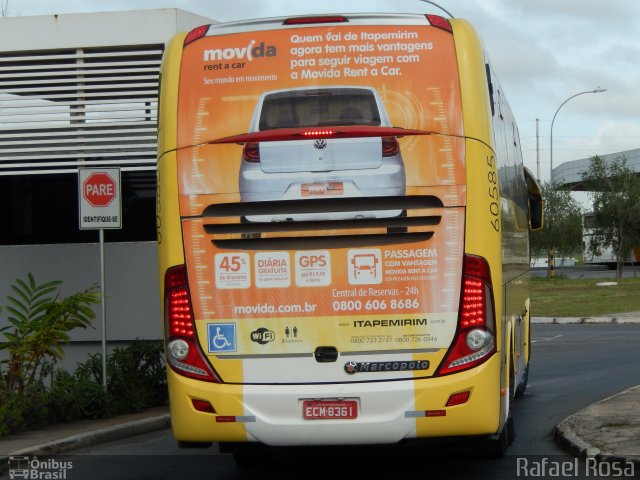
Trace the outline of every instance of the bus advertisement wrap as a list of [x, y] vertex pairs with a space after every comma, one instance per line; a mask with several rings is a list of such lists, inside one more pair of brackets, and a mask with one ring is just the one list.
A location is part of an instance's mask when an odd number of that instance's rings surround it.
[[[450, 80], [457, 76], [451, 36], [441, 30], [390, 26], [347, 26], [330, 29], [308, 27], [303, 34], [295, 30], [242, 33], [207, 37], [185, 47], [179, 99], [179, 171], [182, 215], [199, 215], [212, 202], [248, 201], [431, 194], [447, 199], [447, 207], [464, 205], [464, 146], [454, 137], [462, 135], [459, 92]], [[193, 300], [196, 317], [213, 322], [234, 322], [239, 318], [235, 350], [212, 348], [211, 353], [255, 354], [276, 351], [281, 353], [306, 352], [318, 344], [334, 345], [341, 351], [447, 348], [453, 338], [459, 298], [460, 275], [446, 275], [446, 271], [461, 271], [462, 248], [452, 249], [446, 245], [463, 243], [463, 209], [443, 211], [443, 226], [429, 242], [410, 245], [306, 251], [230, 252], [211, 246], [210, 240], [200, 235], [203, 227], [198, 220], [185, 223], [185, 246], [190, 277], [205, 285], [215, 284], [216, 295], [197, 295]], [[386, 166], [380, 156], [380, 138], [343, 140], [341, 145], [321, 148], [312, 140], [260, 143], [260, 172], [249, 171], [240, 145], [212, 145], [207, 142], [246, 132], [283, 128], [353, 125], [361, 121], [363, 125], [385, 126], [436, 132], [440, 134], [399, 138], [400, 161]], [[253, 332], [263, 328], [273, 332], [272, 341], [255, 341]], [[398, 216], [401, 211], [368, 212], [358, 212], [362, 216]], [[278, 221], [283, 219], [255, 215], [255, 221]], [[421, 75], [426, 67], [430, 72], [427, 85]], [[313, 214], [299, 220], [317, 219], [323, 215]], [[401, 324], [398, 334], [388, 333]]]

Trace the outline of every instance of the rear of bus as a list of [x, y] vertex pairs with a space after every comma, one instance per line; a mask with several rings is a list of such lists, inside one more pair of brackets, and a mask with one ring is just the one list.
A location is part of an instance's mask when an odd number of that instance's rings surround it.
[[[205, 26], [173, 39], [166, 52], [162, 70], [159, 143], [158, 234], [172, 426], [175, 438], [182, 442], [256, 442], [272, 446], [395, 443], [403, 439], [498, 434], [506, 423], [505, 375], [500, 352], [502, 348], [501, 240], [489, 100], [484, 57], [476, 34], [467, 22], [434, 16], [394, 14], [274, 19]], [[276, 114], [259, 119], [270, 92], [280, 113], [289, 107], [287, 122], [279, 126]], [[340, 107], [367, 109], [367, 119], [339, 121]]]

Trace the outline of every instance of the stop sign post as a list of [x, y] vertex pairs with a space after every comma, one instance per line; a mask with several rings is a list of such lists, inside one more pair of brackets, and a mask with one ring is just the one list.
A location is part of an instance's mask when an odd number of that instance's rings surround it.
[[109, 168], [93, 169], [87, 168], [78, 170], [79, 212], [79, 229], [84, 230], [99, 230], [100, 270], [101, 279], [100, 283], [101, 303], [102, 337], [102, 384], [105, 392], [107, 388], [106, 361], [107, 351], [106, 347], [107, 335], [106, 310], [105, 275], [104, 229], [122, 229], [122, 220], [120, 182], [120, 168]]
[[121, 214], [120, 170], [116, 168], [90, 169], [79, 169], [79, 195], [80, 229], [122, 229]]

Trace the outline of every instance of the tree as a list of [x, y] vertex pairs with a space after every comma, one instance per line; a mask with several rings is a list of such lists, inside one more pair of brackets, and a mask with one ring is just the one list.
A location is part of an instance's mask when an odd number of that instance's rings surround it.
[[[582, 245], [582, 210], [578, 202], [571, 195], [571, 191], [563, 190], [558, 183], [546, 183], [542, 185], [544, 225], [541, 230], [532, 232], [531, 237], [531, 255], [548, 255], [550, 260], [556, 255], [564, 257], [579, 253]], [[552, 276], [551, 260], [548, 267], [548, 275]]]
[[588, 170], [582, 174], [583, 185], [589, 190], [593, 205], [593, 211], [597, 227], [591, 244], [586, 247], [592, 252], [604, 247], [611, 247], [615, 254], [617, 266], [616, 277], [621, 278], [624, 264], [634, 247], [640, 245], [640, 217], [637, 212], [640, 205], [640, 180], [635, 172], [627, 166], [626, 157], [620, 156], [608, 162], [598, 156], [593, 156]]

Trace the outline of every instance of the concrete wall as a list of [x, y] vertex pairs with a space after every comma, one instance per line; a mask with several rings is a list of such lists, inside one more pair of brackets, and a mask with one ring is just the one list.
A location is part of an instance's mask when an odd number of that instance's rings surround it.
[[[159, 291], [159, 281], [156, 242], [137, 242], [133, 243], [105, 243], [105, 297], [107, 330], [106, 336], [109, 347], [122, 346], [135, 339], [162, 340], [162, 324]], [[56, 280], [63, 280], [59, 294], [66, 296], [85, 289], [94, 283], [100, 284], [100, 258], [99, 243], [91, 244], [74, 244], [23, 246], [0, 246], [0, 306], [7, 306], [6, 296], [12, 293], [10, 287], [17, 278], [25, 279], [30, 271], [38, 284]], [[71, 335], [73, 341], [65, 350], [67, 356], [63, 367], [73, 367], [77, 362], [86, 360], [89, 352], [100, 352], [102, 334], [100, 304], [93, 307], [97, 317], [92, 328], [74, 330]], [[3, 310], [0, 314], [0, 327], [7, 325], [7, 312]]]
[[130, 11], [11, 17], [0, 18], [0, 43], [3, 51], [32, 51], [52, 49], [101, 47], [105, 46], [165, 43], [175, 32], [188, 31], [197, 26], [217, 22], [211, 19], [178, 9], [156, 9], [154, 10], [136, 10]]

